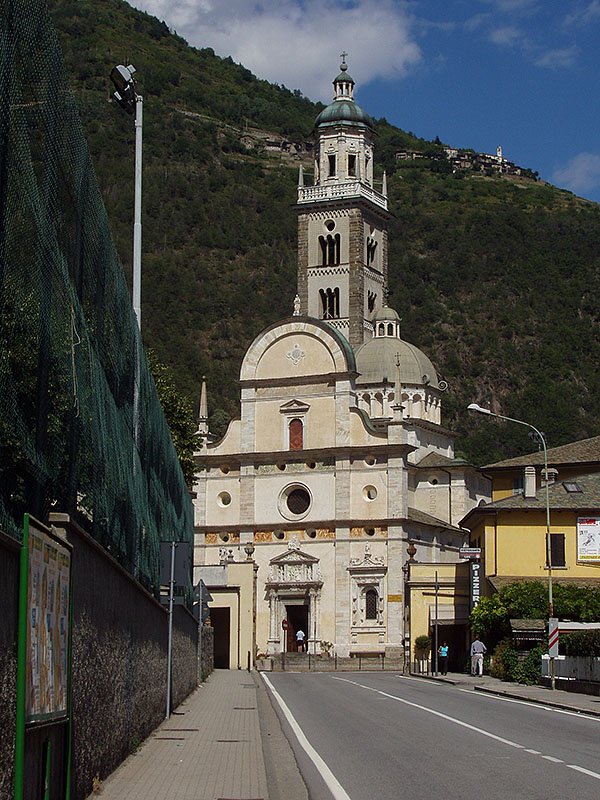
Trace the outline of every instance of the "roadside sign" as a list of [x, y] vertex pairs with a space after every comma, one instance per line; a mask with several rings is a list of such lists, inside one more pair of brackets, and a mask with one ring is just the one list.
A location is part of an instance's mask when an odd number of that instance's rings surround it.
[[479, 559], [481, 556], [481, 548], [477, 547], [461, 547], [459, 550], [459, 557], [463, 559]]
[[548, 641], [549, 645], [549, 654], [550, 658], [556, 658], [559, 654], [559, 627], [557, 618], [549, 618], [549, 637]]

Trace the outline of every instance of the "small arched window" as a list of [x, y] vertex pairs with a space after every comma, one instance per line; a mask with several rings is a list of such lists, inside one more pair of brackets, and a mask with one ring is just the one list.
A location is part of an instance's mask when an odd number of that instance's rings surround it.
[[370, 588], [365, 593], [365, 620], [377, 620], [378, 602], [378, 595], [376, 589]]
[[393, 323], [388, 323], [387, 330], [389, 336], [393, 336], [394, 334], [394, 327]]
[[303, 450], [303, 424], [301, 420], [296, 417], [289, 422], [289, 450]]
[[384, 323], [380, 323], [378, 327], [378, 332], [380, 336], [383, 336], [385, 333], [385, 327]]

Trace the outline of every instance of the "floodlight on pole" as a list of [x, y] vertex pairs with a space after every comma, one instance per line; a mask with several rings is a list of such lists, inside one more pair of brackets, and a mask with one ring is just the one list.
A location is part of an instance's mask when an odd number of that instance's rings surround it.
[[111, 70], [110, 77], [116, 91], [112, 93], [112, 97], [126, 112], [135, 116], [135, 166], [133, 260], [132, 270], [133, 274], [132, 289], [133, 308], [138, 325], [141, 331], [141, 246], [142, 236], [141, 213], [142, 175], [142, 136], [143, 114], [143, 97], [136, 93], [134, 75], [136, 71], [135, 67], [131, 64], [127, 66], [117, 65]]
[[[127, 113], [134, 116], [135, 133], [134, 206], [132, 284], [132, 304], [138, 328], [138, 335], [135, 347], [133, 401], [133, 433], [134, 443], [133, 462], [134, 474], [137, 469], [140, 425], [140, 407], [141, 339], [141, 254], [142, 232], [141, 217], [142, 195], [142, 135], [143, 113], [143, 97], [136, 92], [134, 79], [135, 67], [131, 64], [127, 66], [117, 65], [111, 70], [110, 78], [115, 88], [112, 97]], [[133, 573], [137, 577], [139, 568], [138, 531], [135, 531]]]
[[[544, 460], [545, 486], [546, 528], [546, 555], [548, 575], [548, 602], [549, 618], [554, 618], [551, 546], [550, 522], [549, 480], [547, 448], [544, 434], [534, 426], [528, 422], [496, 413], [475, 403], [468, 404], [467, 410], [522, 425], [531, 429], [536, 435], [543, 448]], [[551, 656], [551, 688], [555, 689], [554, 664], [554, 660]]]

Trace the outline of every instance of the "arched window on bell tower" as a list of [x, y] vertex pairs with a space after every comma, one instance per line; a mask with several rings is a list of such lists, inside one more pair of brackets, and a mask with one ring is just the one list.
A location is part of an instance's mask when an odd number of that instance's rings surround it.
[[303, 425], [302, 420], [298, 418], [294, 418], [289, 423], [289, 450], [303, 450]]
[[341, 238], [339, 233], [334, 235], [330, 234], [326, 236], [319, 236], [319, 243], [321, 254], [321, 266], [331, 266], [338, 265], [340, 262]]
[[334, 288], [320, 289], [319, 293], [321, 301], [321, 319], [338, 319], [340, 316], [339, 287]]

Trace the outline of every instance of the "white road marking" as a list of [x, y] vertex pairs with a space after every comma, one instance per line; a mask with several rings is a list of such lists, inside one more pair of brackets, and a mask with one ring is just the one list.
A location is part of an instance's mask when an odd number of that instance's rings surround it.
[[518, 749], [524, 749], [524, 746], [462, 721], [438, 711], [373, 688], [345, 678], [333, 677], [333, 679], [351, 684], [374, 692], [388, 698], [431, 714], [490, 738]]
[[537, 755], [541, 755], [541, 752], [533, 749], [527, 749], [526, 747], [525, 752]]
[[[521, 749], [525, 752], [542, 755], [536, 751], [525, 748], [525, 746], [504, 738], [433, 709], [421, 705], [348, 679], [332, 676], [334, 680], [342, 681], [378, 694], [388, 698], [436, 716], [473, 731], [479, 734], [508, 745], [517, 749]], [[600, 780], [600, 774], [591, 771], [576, 765], [569, 765], [565, 764], [565, 766], [582, 773]], [[551, 756], [540, 756], [544, 759], [556, 763], [566, 763], [563, 761]]]
[[575, 765], [567, 765], [566, 766], [572, 769], [590, 776], [600, 780], [600, 774]]
[[325, 762], [312, 746], [293, 716], [290, 710], [283, 699], [265, 674], [260, 674], [278, 703], [285, 717], [293, 731], [299, 743], [314, 764], [335, 799], [336, 800], [352, 800], [345, 791]]
[[577, 712], [545, 705], [537, 702], [506, 697], [507, 696], [497, 695], [485, 692], [476, 692], [472, 689], [459, 688], [459, 691], [467, 693], [474, 696], [485, 698], [491, 700], [498, 700], [509, 703], [524, 705], [530, 708], [537, 708], [544, 711], [549, 711], [588, 720], [595, 722], [600, 723], [600, 718], [594, 716], [588, 715], [585, 711]]

